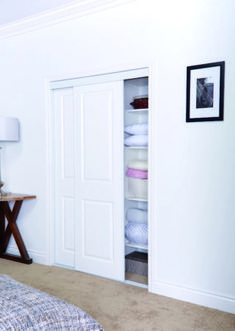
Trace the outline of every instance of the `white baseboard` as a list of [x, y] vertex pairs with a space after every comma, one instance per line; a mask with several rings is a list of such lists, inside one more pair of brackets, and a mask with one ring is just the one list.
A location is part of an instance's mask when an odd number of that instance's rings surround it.
[[152, 283], [150, 290], [152, 292], [161, 295], [188, 302], [211, 308], [216, 309], [230, 313], [235, 313], [235, 298], [226, 297], [213, 293], [209, 293], [192, 289], [187, 288], [172, 284], [157, 281]]
[[[45, 252], [42, 253], [41, 251], [31, 250], [27, 250], [30, 257], [31, 258], [34, 260], [32, 261], [39, 264], [48, 265], [49, 265], [49, 261], [48, 254]], [[19, 256], [20, 256], [18, 248], [13, 246], [11, 246], [7, 249], [7, 253], [13, 254]]]

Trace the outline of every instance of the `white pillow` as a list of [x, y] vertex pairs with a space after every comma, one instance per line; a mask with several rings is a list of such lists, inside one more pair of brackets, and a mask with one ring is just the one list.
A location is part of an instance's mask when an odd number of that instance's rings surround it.
[[126, 214], [126, 219], [131, 222], [142, 223], [147, 223], [148, 218], [148, 214], [146, 210], [143, 210], [135, 208], [128, 208]]
[[148, 228], [147, 224], [138, 223], [130, 222], [125, 227], [125, 237], [130, 241], [134, 243], [147, 245], [148, 243]]
[[135, 135], [147, 134], [148, 132], [148, 123], [135, 123], [137, 124], [133, 124], [131, 125], [125, 126], [124, 131], [129, 134], [137, 134]]
[[147, 160], [133, 159], [135, 160], [130, 160], [132, 161], [128, 162], [128, 168], [131, 168], [141, 170], [148, 170], [148, 162]]
[[125, 139], [124, 141], [125, 145], [129, 146], [133, 146], [133, 147], [137, 146], [141, 147], [142, 146], [148, 146], [148, 135], [132, 135], [134, 136], [130, 136], [126, 138]]

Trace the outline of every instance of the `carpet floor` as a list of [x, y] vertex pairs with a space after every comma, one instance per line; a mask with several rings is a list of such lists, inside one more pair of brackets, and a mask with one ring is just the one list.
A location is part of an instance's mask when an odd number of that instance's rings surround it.
[[105, 331], [215, 331], [235, 331], [235, 315], [169, 298], [162, 296], [150, 293], [144, 288], [138, 287], [128, 284], [110, 280], [83, 273], [54, 266], [46, 266], [37, 264], [27, 265], [0, 259], [0, 273], [9, 275], [18, 281], [41, 290], [58, 297], [78, 306], [89, 314], [104, 326]]

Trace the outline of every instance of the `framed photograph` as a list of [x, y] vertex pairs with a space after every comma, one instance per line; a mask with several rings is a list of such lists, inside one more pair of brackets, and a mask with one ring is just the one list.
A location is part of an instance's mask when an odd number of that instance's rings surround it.
[[186, 109], [186, 122], [216, 121], [222, 121], [224, 117], [224, 113], [223, 109], [224, 105], [224, 87], [225, 65], [225, 61], [212, 63], [192, 66], [187, 67], [187, 74]]

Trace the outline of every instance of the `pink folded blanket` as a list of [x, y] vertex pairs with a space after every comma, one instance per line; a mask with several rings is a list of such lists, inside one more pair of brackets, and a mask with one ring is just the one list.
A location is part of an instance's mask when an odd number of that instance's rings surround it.
[[147, 179], [148, 177], [148, 170], [142, 170], [138, 169], [128, 168], [127, 172], [126, 173], [127, 176], [130, 177], [138, 178], [143, 179]]

